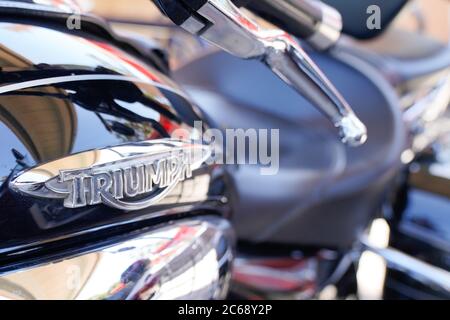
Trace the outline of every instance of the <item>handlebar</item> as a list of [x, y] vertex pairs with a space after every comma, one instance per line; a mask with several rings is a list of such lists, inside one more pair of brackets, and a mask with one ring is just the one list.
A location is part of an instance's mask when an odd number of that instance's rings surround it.
[[190, 33], [197, 35], [235, 56], [246, 59], [257, 59], [262, 61], [279, 77], [312, 103], [319, 110], [338, 128], [341, 140], [351, 146], [358, 146], [364, 144], [367, 139], [367, 129], [355, 114], [349, 105], [319, 68], [292, 38], [285, 32], [281, 30], [263, 30], [255, 22], [251, 20], [229, 0], [153, 0], [161, 10], [165, 14], [174, 22]]

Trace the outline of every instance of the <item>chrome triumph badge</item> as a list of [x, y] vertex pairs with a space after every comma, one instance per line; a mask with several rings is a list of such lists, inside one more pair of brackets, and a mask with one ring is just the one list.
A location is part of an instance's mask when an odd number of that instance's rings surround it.
[[211, 152], [208, 146], [173, 140], [158, 140], [154, 141], [134, 143], [80, 153], [39, 166], [23, 172], [16, 178], [10, 182], [10, 188], [15, 191], [36, 197], [58, 199], [64, 199], [64, 206], [68, 208], [78, 208], [102, 203], [111, 207], [126, 210], [137, 210], [145, 208], [157, 202], [169, 194], [179, 182], [192, 177], [192, 172], [200, 167], [210, 156]]

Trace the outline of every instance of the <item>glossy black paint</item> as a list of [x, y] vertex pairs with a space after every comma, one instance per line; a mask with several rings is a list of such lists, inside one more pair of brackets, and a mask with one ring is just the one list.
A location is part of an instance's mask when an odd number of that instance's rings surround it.
[[67, 31], [64, 25], [38, 25], [11, 21], [5, 22], [0, 21], [0, 144], [0, 262], [13, 261], [22, 256], [16, 254], [60, 248], [96, 238], [105, 238], [122, 228], [129, 228], [143, 221], [148, 224], [169, 220], [180, 216], [198, 213], [227, 213], [226, 186], [223, 169], [217, 166], [204, 168], [196, 172], [194, 177], [182, 183], [162, 202], [145, 210], [133, 212], [126, 212], [101, 205], [77, 209], [65, 209], [61, 201], [32, 198], [15, 193], [8, 188], [8, 182], [24, 169], [79, 152], [128, 142], [157, 139], [168, 137], [177, 129], [184, 128], [193, 137], [193, 122], [202, 119], [202, 115], [174, 83], [166, 76], [138, 57], [132, 56], [107, 39], [90, 35], [74, 34]]

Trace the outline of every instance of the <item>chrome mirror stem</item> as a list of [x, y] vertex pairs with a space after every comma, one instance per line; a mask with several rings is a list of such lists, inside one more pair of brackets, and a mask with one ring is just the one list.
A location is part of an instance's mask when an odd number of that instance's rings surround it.
[[189, 0], [177, 1], [177, 4], [183, 7], [185, 11], [185, 18], [181, 19], [179, 14], [174, 18], [175, 11], [167, 6], [168, 0], [155, 0], [163, 12], [175, 22], [189, 32], [199, 36], [235, 56], [246, 59], [256, 59], [261, 60], [284, 81], [306, 98], [327, 117], [339, 130], [341, 140], [351, 146], [360, 146], [367, 140], [367, 131], [365, 127], [342, 96], [317, 66], [292, 38], [285, 32], [281, 30], [263, 30], [255, 22], [251, 20], [229, 0]]
[[341, 140], [345, 143], [351, 146], [358, 146], [364, 144], [367, 139], [367, 131], [365, 125], [360, 121], [346, 101], [328, 79], [317, 66], [309, 57], [287, 34], [276, 36], [266, 45], [266, 53], [263, 60], [279, 77], [289, 84], [312, 103], [320, 111], [338, 128]]

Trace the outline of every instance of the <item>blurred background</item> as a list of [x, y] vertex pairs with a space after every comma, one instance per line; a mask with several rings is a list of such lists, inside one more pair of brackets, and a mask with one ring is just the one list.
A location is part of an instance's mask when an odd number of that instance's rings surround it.
[[[449, 11], [449, 1], [445, 0], [418, 0], [416, 1], [411, 1], [410, 10], [404, 10], [404, 13], [399, 17], [395, 23], [396, 27], [413, 28], [417, 28], [418, 24], [414, 13], [422, 10], [426, 23], [425, 27], [427, 32], [435, 38], [441, 41], [448, 41], [450, 27], [448, 22], [450, 14]], [[130, 5], [130, 1], [122, 0], [78, 0], [79, 4], [86, 10], [109, 18], [116, 19], [148, 21], [164, 21], [160, 13], [156, 10], [150, 0], [133, 0], [133, 5]]]
[[[169, 46], [176, 45], [177, 37], [183, 37], [177, 28], [158, 28], [159, 25], [166, 25], [173, 27], [170, 21], [164, 17], [149, 0], [133, 0], [131, 6], [130, 1], [122, 0], [76, 0], [80, 7], [85, 11], [99, 15], [111, 21], [115, 30], [120, 33], [125, 33], [128, 35], [135, 33], [148, 39], [157, 39]], [[399, 29], [410, 31], [415, 31], [419, 29], [435, 40], [442, 43], [447, 43], [450, 37], [450, 1], [446, 0], [411, 0], [407, 6], [391, 25], [388, 30]], [[175, 68], [181, 63], [179, 60], [187, 57], [179, 57], [179, 52], [175, 52], [171, 58], [172, 67]], [[148, 28], [150, 24], [154, 24], [152, 28]], [[186, 39], [182, 40], [186, 45]], [[196, 48], [190, 48], [195, 52]], [[192, 53], [188, 50], [187, 54]], [[177, 33], [175, 37], [173, 33]], [[185, 34], [186, 37], [191, 37]]]

